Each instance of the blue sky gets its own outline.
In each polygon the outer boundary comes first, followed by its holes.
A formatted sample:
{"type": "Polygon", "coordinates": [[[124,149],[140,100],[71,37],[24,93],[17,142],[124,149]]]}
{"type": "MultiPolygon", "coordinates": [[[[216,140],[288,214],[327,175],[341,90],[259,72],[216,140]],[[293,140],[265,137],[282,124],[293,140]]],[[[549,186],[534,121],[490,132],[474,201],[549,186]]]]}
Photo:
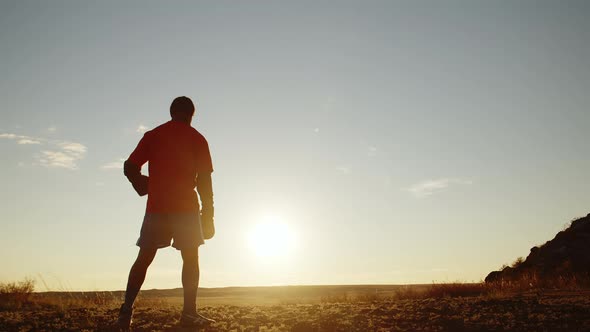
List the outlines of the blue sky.
{"type": "MultiPolygon", "coordinates": [[[[0,282],[41,276],[52,289],[122,289],[133,257],[146,200],[137,197],[119,168],[146,130],[168,120],[168,106],[175,96],[186,95],[194,99],[198,114],[193,125],[208,138],[213,158],[217,235],[201,249],[202,286],[293,284],[428,283],[434,281],[479,281],[491,270],[528,254],[529,248],[550,239],[570,219],[588,214],[590,94],[590,6],[585,1],[452,1],[192,2],[129,2],[0,2],[0,133],[1,233],[0,282]],[[295,239],[291,252],[267,261],[248,248],[248,234],[270,215],[288,226],[295,239]]],[[[180,256],[172,248],[161,251],[149,271],[145,288],[180,287],[180,256]]]]}

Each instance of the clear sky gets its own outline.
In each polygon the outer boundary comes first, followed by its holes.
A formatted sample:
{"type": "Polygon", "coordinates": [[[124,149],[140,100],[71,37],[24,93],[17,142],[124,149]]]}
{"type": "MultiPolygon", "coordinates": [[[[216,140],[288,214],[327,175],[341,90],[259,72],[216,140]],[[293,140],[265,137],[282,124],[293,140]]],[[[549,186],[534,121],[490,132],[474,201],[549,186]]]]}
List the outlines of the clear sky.
{"type": "MultiPolygon", "coordinates": [[[[385,284],[475,281],[554,236],[569,220],[590,213],[590,3],[586,1],[209,1],[1,1],[0,6],[0,244],[0,282],[42,277],[50,290],[80,290],[123,289],[137,250],[136,245],[146,200],[137,196],[123,175],[121,166],[145,131],[169,119],[168,107],[175,96],[186,95],[194,100],[198,111],[193,125],[208,139],[213,157],[217,236],[201,248],[201,286],[304,284],[385,284]],[[265,242],[267,249],[251,242],[265,241],[264,226],[269,218],[277,224],[269,234],[283,234],[290,247],[265,242]]],[[[180,287],[180,255],[172,248],[161,250],[148,273],[145,288],[180,287]]]]}

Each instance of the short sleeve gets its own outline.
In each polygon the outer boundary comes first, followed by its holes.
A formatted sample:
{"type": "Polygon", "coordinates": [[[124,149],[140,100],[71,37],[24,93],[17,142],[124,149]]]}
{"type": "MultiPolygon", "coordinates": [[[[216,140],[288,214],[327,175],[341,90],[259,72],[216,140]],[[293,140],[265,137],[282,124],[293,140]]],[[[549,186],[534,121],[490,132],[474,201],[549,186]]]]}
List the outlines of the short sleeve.
{"type": "Polygon", "coordinates": [[[208,143],[204,137],[200,138],[196,153],[197,173],[209,173],[213,172],[213,166],[208,143]]]}
{"type": "Polygon", "coordinates": [[[140,167],[148,161],[149,157],[149,139],[148,132],[146,132],[140,141],[135,149],[131,154],[128,159],[130,161],[134,164],[140,167]]]}

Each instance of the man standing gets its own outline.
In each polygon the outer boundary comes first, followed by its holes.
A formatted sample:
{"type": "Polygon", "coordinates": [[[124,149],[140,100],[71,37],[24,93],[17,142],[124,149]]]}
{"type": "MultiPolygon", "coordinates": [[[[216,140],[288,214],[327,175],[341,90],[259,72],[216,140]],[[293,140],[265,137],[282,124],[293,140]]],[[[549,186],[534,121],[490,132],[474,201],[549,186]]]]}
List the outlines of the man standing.
{"type": "Polygon", "coordinates": [[[137,245],[140,251],[130,271],[125,296],[125,300],[120,309],[118,323],[121,329],[129,329],[132,320],[133,304],[145,279],[147,269],[156,255],[157,249],[169,246],[173,239],[172,246],[180,251],[183,260],[182,275],[182,282],[184,294],[184,305],[180,323],[184,326],[202,326],[215,322],[197,313],[196,300],[199,277],[198,254],[198,247],[214,235],[213,219],[214,215],[211,173],[213,169],[209,148],[206,139],[190,125],[196,108],[190,98],[184,97],[175,98],[170,107],[171,120],[146,133],[124,164],[124,173],[140,196],[148,195],[146,211],[137,245]],[[148,161],[149,177],[141,174],[141,167],[148,161]],[[195,186],[200,197],[202,208],[200,208],[195,186]]]}

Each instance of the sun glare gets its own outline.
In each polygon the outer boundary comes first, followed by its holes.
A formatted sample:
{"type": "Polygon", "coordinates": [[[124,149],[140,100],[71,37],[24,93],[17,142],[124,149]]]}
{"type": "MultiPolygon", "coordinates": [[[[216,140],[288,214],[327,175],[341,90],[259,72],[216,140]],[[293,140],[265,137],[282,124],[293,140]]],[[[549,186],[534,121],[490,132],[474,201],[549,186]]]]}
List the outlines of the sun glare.
{"type": "Polygon", "coordinates": [[[272,217],[268,217],[256,225],[248,235],[248,242],[249,246],[259,258],[276,258],[288,255],[292,250],[295,243],[295,237],[293,233],[286,223],[282,222],[279,218],[272,217]]]}

